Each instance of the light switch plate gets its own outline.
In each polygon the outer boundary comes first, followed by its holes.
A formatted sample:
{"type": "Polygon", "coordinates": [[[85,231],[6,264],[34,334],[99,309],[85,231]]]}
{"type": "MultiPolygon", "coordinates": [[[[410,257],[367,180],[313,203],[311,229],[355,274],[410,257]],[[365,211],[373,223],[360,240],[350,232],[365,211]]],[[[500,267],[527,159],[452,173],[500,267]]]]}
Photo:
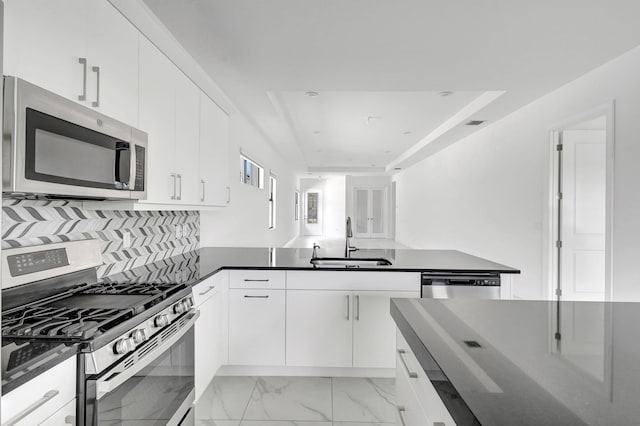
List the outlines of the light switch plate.
{"type": "Polygon", "coordinates": [[[131,247],[131,235],[130,231],[126,230],[122,232],[124,233],[123,234],[122,238],[123,246],[124,248],[128,248],[131,247]]]}

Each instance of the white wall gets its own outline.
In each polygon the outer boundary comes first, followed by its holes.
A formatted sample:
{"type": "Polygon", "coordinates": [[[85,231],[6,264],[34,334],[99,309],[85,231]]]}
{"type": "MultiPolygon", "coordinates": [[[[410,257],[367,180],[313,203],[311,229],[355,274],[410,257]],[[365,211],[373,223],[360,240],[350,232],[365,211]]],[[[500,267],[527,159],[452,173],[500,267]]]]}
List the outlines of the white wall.
{"type": "Polygon", "coordinates": [[[202,211],[201,216],[201,246],[282,246],[298,235],[298,223],[294,219],[294,194],[296,187],[295,171],[289,165],[240,114],[231,115],[229,135],[229,177],[231,189],[231,202],[229,206],[213,211],[202,211]],[[240,182],[240,150],[265,168],[265,188],[260,189],[240,182]],[[268,178],[270,169],[277,175],[277,214],[276,229],[268,230],[268,178]]]}
{"type": "MultiPolygon", "coordinates": [[[[323,238],[343,238],[345,234],[346,221],[345,210],[345,176],[328,176],[323,178],[300,178],[301,202],[303,211],[305,204],[304,202],[305,192],[313,188],[322,190],[323,197],[322,202],[323,238]]],[[[304,210],[301,215],[301,235],[304,235],[304,210]]]]}
{"type": "Polygon", "coordinates": [[[612,285],[612,300],[640,300],[640,195],[640,51],[639,47],[581,77],[396,175],[397,187],[397,241],[414,247],[431,248],[454,248],[522,269],[522,275],[515,277],[513,284],[513,296],[525,298],[547,298],[546,272],[543,268],[543,238],[549,212],[549,196],[548,187],[550,150],[549,129],[568,118],[615,100],[615,148],[612,285]]]}

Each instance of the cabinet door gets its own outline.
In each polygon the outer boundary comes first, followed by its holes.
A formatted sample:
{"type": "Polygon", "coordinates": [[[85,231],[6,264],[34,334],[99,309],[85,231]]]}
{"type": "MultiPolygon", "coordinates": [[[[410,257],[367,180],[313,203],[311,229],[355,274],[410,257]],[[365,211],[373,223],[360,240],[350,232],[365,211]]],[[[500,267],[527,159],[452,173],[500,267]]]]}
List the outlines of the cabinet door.
{"type": "Polygon", "coordinates": [[[177,195],[177,183],[175,173],[175,142],[175,67],[164,54],[162,54],[146,37],[140,36],[140,64],[139,97],[140,129],[148,133],[148,144],[147,201],[159,203],[174,203],[177,195]]]}
{"type": "Polygon", "coordinates": [[[286,357],[288,366],[345,367],[352,367],[352,329],[351,320],[353,313],[351,291],[287,290],[287,346],[286,357]]]}
{"type": "Polygon", "coordinates": [[[75,398],[52,415],[43,421],[39,426],[53,426],[70,425],[74,425],[78,424],[76,421],[76,400],[75,398]]]}
{"type": "Polygon", "coordinates": [[[175,73],[175,117],[176,121],[175,136],[175,169],[178,176],[178,204],[199,204],[200,196],[200,189],[198,168],[199,146],[199,89],[189,78],[176,68],[175,73]]]}
{"type": "MultiPolygon", "coordinates": [[[[88,10],[87,17],[87,36],[89,69],[88,74],[88,104],[105,114],[133,126],[138,126],[138,96],[139,62],[138,31],[128,20],[107,1],[103,0],[84,0],[88,10]],[[92,69],[99,66],[99,99],[98,98],[98,72],[92,69]],[[99,101],[98,107],[93,103],[99,101]]],[[[66,2],[54,2],[58,4],[66,2]]]]}
{"type": "Polygon", "coordinates": [[[219,304],[218,302],[222,297],[220,293],[215,293],[199,306],[200,316],[197,320],[195,326],[195,397],[197,401],[213,378],[220,365],[217,346],[219,322],[218,313],[216,310],[219,304]]]}
{"type": "Polygon", "coordinates": [[[229,147],[229,117],[207,96],[201,92],[200,97],[200,149],[199,162],[201,193],[200,203],[204,205],[217,206],[224,206],[230,201],[229,175],[229,147]]]}
{"type": "Polygon", "coordinates": [[[248,365],[283,366],[285,362],[285,290],[256,290],[230,289],[229,294],[229,363],[233,365],[248,365]]]}
{"type": "Polygon", "coordinates": [[[47,0],[4,0],[4,74],[19,77],[79,103],[78,96],[82,94],[83,67],[79,62],[79,57],[86,57],[87,53],[85,0],[67,0],[62,2],[47,0]]]}
{"type": "Polygon", "coordinates": [[[353,367],[382,368],[394,368],[396,364],[395,360],[396,346],[396,326],[390,314],[390,298],[420,297],[418,292],[359,291],[354,293],[353,340],[353,367]]]}

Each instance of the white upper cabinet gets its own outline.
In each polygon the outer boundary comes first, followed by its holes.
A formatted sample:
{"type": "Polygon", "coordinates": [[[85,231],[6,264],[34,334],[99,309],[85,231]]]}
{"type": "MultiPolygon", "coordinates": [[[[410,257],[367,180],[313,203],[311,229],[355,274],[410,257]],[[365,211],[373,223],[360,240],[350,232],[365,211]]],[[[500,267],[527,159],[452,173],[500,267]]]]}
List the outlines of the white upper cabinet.
{"type": "Polygon", "coordinates": [[[87,49],[88,67],[87,74],[87,99],[90,105],[106,115],[134,126],[138,126],[138,97],[139,65],[138,30],[117,11],[107,0],[85,0],[87,11],[88,36],[87,49]]]}
{"type": "Polygon", "coordinates": [[[176,122],[175,133],[175,172],[177,176],[177,200],[180,204],[197,205],[200,199],[199,188],[198,158],[199,152],[199,140],[200,90],[189,78],[176,68],[175,87],[175,118],[176,122]]]}
{"type": "Polygon", "coordinates": [[[166,56],[160,52],[146,37],[140,37],[140,84],[139,93],[140,129],[148,133],[148,144],[147,197],[146,201],[158,203],[171,203],[176,201],[177,195],[177,177],[174,170],[175,156],[175,94],[174,90],[175,74],[175,68],[166,56]]]}
{"type": "Polygon", "coordinates": [[[6,0],[5,5],[5,21],[4,74],[16,76],[131,125],[138,125],[137,105],[138,101],[138,30],[105,0],[6,0]]]}
{"type": "Polygon", "coordinates": [[[85,34],[86,25],[85,0],[54,1],[50,0],[4,0],[4,74],[19,77],[67,98],[80,102],[78,98],[83,92],[83,67],[78,58],[86,57],[87,45],[85,34]]]}
{"type": "Polygon", "coordinates": [[[229,129],[229,116],[223,111],[205,94],[200,92],[200,148],[199,157],[200,187],[200,204],[211,206],[224,206],[230,202],[229,172],[229,153],[228,149],[229,129]]]}

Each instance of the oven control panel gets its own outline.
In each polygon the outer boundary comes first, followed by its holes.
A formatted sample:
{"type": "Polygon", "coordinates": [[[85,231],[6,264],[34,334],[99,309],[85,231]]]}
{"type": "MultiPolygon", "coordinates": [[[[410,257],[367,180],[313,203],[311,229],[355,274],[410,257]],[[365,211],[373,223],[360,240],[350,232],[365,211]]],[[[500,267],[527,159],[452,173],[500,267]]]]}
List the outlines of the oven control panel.
{"type": "Polygon", "coordinates": [[[66,249],[62,248],[51,249],[33,252],[29,252],[7,256],[7,262],[12,276],[18,276],[47,270],[69,265],[66,249]]]}

